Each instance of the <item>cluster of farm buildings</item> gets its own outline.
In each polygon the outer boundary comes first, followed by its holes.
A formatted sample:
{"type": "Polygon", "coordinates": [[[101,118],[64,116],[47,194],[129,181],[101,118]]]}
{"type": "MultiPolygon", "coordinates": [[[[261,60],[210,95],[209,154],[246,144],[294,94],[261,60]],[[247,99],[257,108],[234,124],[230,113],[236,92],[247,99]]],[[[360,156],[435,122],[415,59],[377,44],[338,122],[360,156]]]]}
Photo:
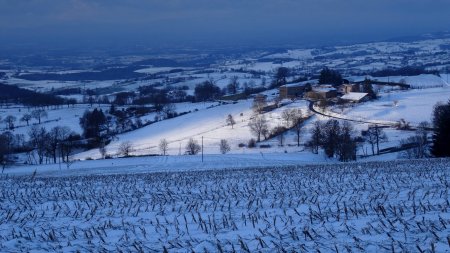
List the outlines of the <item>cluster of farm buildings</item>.
{"type": "MultiPolygon", "coordinates": [[[[364,82],[347,83],[337,86],[329,84],[318,85],[314,85],[314,86],[307,82],[300,82],[298,83],[293,83],[284,85],[279,88],[279,94],[281,99],[287,99],[306,98],[312,100],[331,100],[337,102],[358,103],[367,101],[371,99],[373,94],[367,93],[364,87],[364,82]]],[[[396,86],[396,84],[391,84],[391,86],[396,86]]],[[[369,85],[372,87],[372,84],[369,85]]]]}

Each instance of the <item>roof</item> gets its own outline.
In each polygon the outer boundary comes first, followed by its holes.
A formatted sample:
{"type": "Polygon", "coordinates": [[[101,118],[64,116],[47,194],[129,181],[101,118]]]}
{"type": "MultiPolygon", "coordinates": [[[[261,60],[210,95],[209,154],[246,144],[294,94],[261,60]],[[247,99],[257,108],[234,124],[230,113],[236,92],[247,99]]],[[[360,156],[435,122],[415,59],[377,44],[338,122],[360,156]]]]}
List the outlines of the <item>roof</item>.
{"type": "Polygon", "coordinates": [[[347,94],[346,94],[341,97],[341,99],[355,101],[359,101],[363,98],[369,94],[367,93],[355,92],[351,92],[347,94]]]}
{"type": "Polygon", "coordinates": [[[308,83],[303,82],[300,82],[296,83],[292,83],[286,84],[280,87],[290,87],[288,88],[297,87],[302,87],[308,84],[308,83]]]}
{"type": "Polygon", "coordinates": [[[336,89],[335,88],[323,87],[315,87],[314,86],[313,91],[318,92],[325,92],[336,91],[336,89]]]}

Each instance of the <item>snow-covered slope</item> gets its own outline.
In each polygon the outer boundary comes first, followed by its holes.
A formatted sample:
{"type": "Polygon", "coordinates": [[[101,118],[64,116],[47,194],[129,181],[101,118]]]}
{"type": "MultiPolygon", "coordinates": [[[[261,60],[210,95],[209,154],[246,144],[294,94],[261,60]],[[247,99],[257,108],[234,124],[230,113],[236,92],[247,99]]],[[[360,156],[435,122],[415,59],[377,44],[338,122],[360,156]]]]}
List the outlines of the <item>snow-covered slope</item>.
{"type": "MultiPolygon", "coordinates": [[[[221,170],[130,174],[123,167],[122,174],[61,177],[49,177],[39,174],[20,176],[0,176],[0,248],[2,252],[46,252],[55,251],[68,252],[85,251],[160,252],[288,252],[295,251],[316,252],[416,252],[445,252],[449,251],[448,238],[450,231],[450,207],[448,199],[448,182],[450,178],[450,160],[406,161],[299,166],[274,166],[267,168],[225,169],[221,170]]],[[[187,169],[180,164],[180,169],[187,169]]]]}

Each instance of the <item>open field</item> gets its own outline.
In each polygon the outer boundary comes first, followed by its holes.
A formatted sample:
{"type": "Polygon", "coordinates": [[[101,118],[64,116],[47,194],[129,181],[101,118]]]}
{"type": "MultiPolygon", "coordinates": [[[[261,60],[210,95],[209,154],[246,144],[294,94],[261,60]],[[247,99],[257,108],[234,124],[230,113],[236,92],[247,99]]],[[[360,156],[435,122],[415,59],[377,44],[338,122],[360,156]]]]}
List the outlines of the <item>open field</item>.
{"type": "Polygon", "coordinates": [[[195,171],[128,174],[50,177],[40,174],[21,176],[0,176],[0,248],[3,252],[96,251],[183,252],[283,252],[291,251],[308,252],[445,252],[450,251],[450,205],[449,200],[450,160],[437,159],[364,163],[276,166],[266,168],[226,169],[195,171]]]}

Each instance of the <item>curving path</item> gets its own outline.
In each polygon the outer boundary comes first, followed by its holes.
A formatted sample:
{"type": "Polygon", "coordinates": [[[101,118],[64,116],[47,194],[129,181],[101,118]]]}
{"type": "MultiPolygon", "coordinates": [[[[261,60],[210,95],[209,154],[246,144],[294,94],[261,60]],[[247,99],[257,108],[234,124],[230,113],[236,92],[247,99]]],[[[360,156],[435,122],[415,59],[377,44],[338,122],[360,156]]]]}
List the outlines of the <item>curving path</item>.
{"type": "Polygon", "coordinates": [[[397,122],[382,122],[366,120],[351,119],[343,117],[338,117],[340,116],[326,114],[315,109],[314,107],[315,101],[309,100],[309,109],[316,114],[327,117],[337,119],[354,122],[361,123],[373,124],[374,125],[390,127],[395,127],[397,124],[397,122]]]}

